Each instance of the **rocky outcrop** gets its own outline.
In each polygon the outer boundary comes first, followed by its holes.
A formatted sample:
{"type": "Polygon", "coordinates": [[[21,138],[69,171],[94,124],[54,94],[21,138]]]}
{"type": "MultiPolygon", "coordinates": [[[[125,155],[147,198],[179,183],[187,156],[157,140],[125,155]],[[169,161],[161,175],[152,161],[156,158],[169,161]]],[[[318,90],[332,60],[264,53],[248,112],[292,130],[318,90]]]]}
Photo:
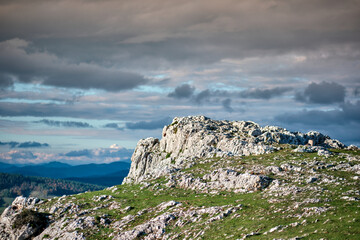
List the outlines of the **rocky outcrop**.
{"type": "Polygon", "coordinates": [[[200,192],[207,192],[232,191],[236,193],[239,192],[250,192],[257,191],[261,190],[265,188],[271,183],[272,179],[266,176],[260,175],[255,175],[247,173],[243,173],[243,174],[231,169],[217,169],[208,174],[206,174],[201,178],[197,177],[197,179],[190,174],[181,174],[169,175],[169,180],[166,185],[169,187],[177,187],[187,189],[196,190],[200,192]]]}
{"type": "Polygon", "coordinates": [[[39,234],[48,224],[49,220],[45,214],[40,213],[33,211],[37,204],[41,202],[39,198],[26,198],[21,196],[16,198],[13,202],[11,206],[7,207],[2,214],[0,218],[0,239],[18,240],[25,239],[30,239],[35,236],[39,234]]]}
{"type": "Polygon", "coordinates": [[[226,156],[242,156],[264,154],[273,152],[276,148],[273,144],[284,144],[305,145],[311,140],[312,144],[317,146],[337,148],[343,148],[346,146],[340,142],[320,133],[312,131],[305,134],[298,132],[291,132],[283,128],[272,126],[261,127],[256,123],[249,121],[222,121],[214,120],[201,116],[192,116],[188,117],[174,118],[171,124],[163,128],[161,140],[154,138],[143,139],[139,141],[132,157],[132,162],[130,171],[128,175],[124,180],[124,183],[140,182],[146,179],[154,178],[188,166],[197,158],[225,157],[226,156]]]}

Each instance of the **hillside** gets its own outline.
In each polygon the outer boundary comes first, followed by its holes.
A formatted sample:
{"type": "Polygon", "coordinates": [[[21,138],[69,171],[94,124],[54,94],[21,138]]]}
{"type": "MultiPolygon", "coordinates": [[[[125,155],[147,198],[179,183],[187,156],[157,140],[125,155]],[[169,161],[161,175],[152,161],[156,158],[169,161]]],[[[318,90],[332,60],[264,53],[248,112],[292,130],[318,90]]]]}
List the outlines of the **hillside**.
{"type": "MultiPolygon", "coordinates": [[[[118,162],[107,163],[97,164],[85,164],[73,166],[65,163],[55,162],[51,162],[43,164],[38,164],[23,166],[19,166],[1,163],[0,162],[1,172],[10,173],[15,173],[24,175],[29,176],[34,176],[66,179],[67,178],[85,178],[92,177],[90,178],[99,177],[99,179],[105,176],[117,174],[120,171],[124,172],[119,176],[126,177],[127,172],[130,167],[130,163],[121,161],[118,162]]],[[[112,185],[122,183],[122,178],[121,181],[115,180],[112,185]]]]}
{"type": "Polygon", "coordinates": [[[301,133],[288,131],[282,128],[271,126],[262,127],[252,122],[215,121],[201,116],[197,117],[175,118],[170,125],[163,128],[162,139],[151,138],[140,140],[132,157],[131,169],[123,184],[95,192],[90,192],[46,200],[19,197],[3,213],[0,220],[0,238],[4,239],[33,237],[33,239],[248,239],[356,239],[360,234],[360,150],[354,146],[347,147],[340,142],[317,132],[301,133]]]}
{"type": "Polygon", "coordinates": [[[80,192],[100,190],[105,187],[99,185],[89,184],[66,180],[45,178],[41,177],[37,177],[23,176],[19,174],[0,173],[0,211],[2,212],[5,207],[9,206],[14,199],[18,196],[32,197],[43,198],[47,198],[71,194],[75,194],[80,192]]]}

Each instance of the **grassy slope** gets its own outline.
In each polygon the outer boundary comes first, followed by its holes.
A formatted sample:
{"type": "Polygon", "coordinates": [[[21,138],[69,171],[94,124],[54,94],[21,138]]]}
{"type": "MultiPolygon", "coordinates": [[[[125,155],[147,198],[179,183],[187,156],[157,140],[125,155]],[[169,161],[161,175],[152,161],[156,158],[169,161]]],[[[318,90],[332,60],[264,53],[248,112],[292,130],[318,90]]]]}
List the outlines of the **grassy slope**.
{"type": "MultiPolygon", "coordinates": [[[[199,222],[186,224],[180,228],[173,225],[176,221],[171,222],[165,231],[168,233],[179,234],[179,240],[185,236],[181,234],[187,231],[190,236],[194,236],[202,230],[206,232],[198,239],[238,239],[249,233],[256,232],[262,233],[251,237],[251,239],[264,239],[302,237],[306,239],[357,239],[360,235],[360,206],[359,201],[348,201],[341,198],[349,190],[360,191],[360,181],[353,179],[354,173],[320,168],[317,173],[342,179],[339,185],[332,183],[312,183],[315,187],[319,187],[322,191],[304,191],[294,195],[280,196],[276,197],[267,195],[266,191],[261,192],[247,193],[219,192],[219,194],[199,193],[194,191],[177,188],[169,188],[164,185],[165,181],[164,176],[151,182],[152,186],[144,189],[139,185],[122,185],[114,192],[107,190],[85,193],[69,197],[64,200],[66,203],[70,201],[78,205],[83,209],[91,209],[103,203],[92,201],[94,196],[109,195],[113,197],[112,201],[118,202],[122,207],[131,206],[131,210],[127,212],[105,208],[94,211],[88,215],[98,217],[106,214],[114,222],[130,214],[135,215],[141,210],[155,207],[165,201],[174,200],[182,203],[182,207],[184,211],[191,208],[242,204],[243,208],[235,214],[228,216],[221,220],[215,222],[204,224],[209,217],[205,214],[199,222]],[[328,210],[324,213],[298,217],[311,207],[324,207],[328,210]],[[263,233],[278,225],[286,226],[285,228],[264,235],[263,233]],[[306,203],[305,199],[320,199],[318,203],[306,203]]],[[[221,159],[215,158],[206,163],[199,163],[190,169],[186,169],[181,171],[192,173],[196,176],[200,176],[211,171],[215,167],[250,168],[254,165],[264,166],[273,165],[279,166],[283,163],[290,163],[295,166],[301,166],[309,171],[312,167],[308,167],[302,162],[318,160],[327,163],[337,163],[346,161],[342,155],[338,155],[328,158],[320,157],[312,153],[293,153],[289,146],[274,154],[255,156],[221,159]]],[[[98,224],[98,230],[90,229],[84,231],[89,239],[106,239],[113,230],[112,228],[98,224]]],[[[150,211],[136,218],[126,227],[129,229],[154,217],[154,213],[150,211]]],[[[289,175],[282,177],[285,182],[292,183],[300,188],[310,185],[303,181],[294,182],[290,172],[289,175]]],[[[53,199],[44,204],[43,209],[47,209],[57,200],[53,199]]],[[[359,155],[359,152],[337,151],[355,155],[359,155]]],[[[302,173],[301,179],[308,177],[306,173],[302,173]]]]}

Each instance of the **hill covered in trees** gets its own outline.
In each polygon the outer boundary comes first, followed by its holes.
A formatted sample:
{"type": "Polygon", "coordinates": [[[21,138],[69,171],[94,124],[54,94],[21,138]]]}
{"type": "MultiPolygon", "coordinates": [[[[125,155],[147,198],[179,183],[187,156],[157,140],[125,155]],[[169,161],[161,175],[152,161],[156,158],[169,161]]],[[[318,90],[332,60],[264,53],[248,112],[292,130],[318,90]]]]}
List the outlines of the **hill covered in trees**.
{"type": "Polygon", "coordinates": [[[93,184],[82,183],[74,181],[59,179],[54,179],[42,177],[25,176],[18,174],[0,173],[0,212],[2,212],[4,208],[11,204],[15,197],[22,195],[27,197],[31,196],[41,198],[47,198],[57,196],[80,193],[81,192],[99,190],[104,188],[104,186],[97,185],[93,184]]]}

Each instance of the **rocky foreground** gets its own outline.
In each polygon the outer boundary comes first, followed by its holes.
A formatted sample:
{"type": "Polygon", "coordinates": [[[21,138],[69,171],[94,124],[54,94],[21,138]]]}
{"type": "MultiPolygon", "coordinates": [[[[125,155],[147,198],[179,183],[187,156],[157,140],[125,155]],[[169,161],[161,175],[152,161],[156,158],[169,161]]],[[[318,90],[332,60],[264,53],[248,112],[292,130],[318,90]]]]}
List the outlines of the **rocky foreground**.
{"type": "Polygon", "coordinates": [[[288,131],[282,128],[270,126],[262,127],[252,122],[215,121],[202,116],[175,118],[170,125],[164,127],[161,140],[153,138],[140,140],[132,157],[132,164],[129,174],[122,185],[116,186],[97,192],[90,192],[47,200],[19,197],[2,213],[0,221],[0,239],[248,239],[357,239],[360,235],[360,152],[356,146],[347,147],[340,142],[318,132],[301,133],[288,131]]]}

